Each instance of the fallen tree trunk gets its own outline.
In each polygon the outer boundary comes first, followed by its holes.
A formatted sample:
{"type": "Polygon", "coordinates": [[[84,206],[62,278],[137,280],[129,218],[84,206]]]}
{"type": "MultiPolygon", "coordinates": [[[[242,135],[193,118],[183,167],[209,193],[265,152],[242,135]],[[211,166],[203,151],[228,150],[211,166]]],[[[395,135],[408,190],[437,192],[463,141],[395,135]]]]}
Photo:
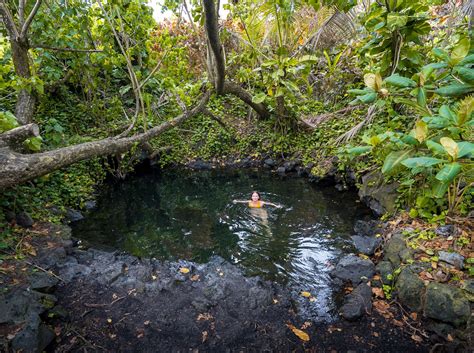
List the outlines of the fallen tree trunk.
{"type": "Polygon", "coordinates": [[[21,144],[27,138],[39,136],[39,127],[35,124],[26,124],[28,125],[21,126],[5,132],[0,135],[0,147],[15,147],[21,144]]]}
{"type": "MultiPolygon", "coordinates": [[[[178,125],[202,112],[205,108],[210,96],[210,92],[206,92],[196,107],[188,111],[177,117],[147,131],[130,137],[123,137],[121,138],[113,137],[66,147],[50,151],[40,153],[28,154],[17,153],[8,147],[0,147],[0,189],[7,188],[49,173],[77,162],[95,157],[122,153],[128,150],[133,146],[147,141],[178,125]]],[[[0,137],[0,141],[4,140],[3,133],[0,137]]]]}

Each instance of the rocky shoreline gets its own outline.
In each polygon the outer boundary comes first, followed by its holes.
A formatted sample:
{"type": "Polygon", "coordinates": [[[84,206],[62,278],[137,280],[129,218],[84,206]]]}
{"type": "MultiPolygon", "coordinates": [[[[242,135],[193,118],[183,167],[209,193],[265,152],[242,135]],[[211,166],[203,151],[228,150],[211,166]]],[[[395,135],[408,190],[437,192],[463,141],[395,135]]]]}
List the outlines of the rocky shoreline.
{"type": "MultiPolygon", "coordinates": [[[[467,352],[472,345],[473,279],[463,275],[464,259],[472,255],[445,251],[447,242],[453,243],[466,230],[453,225],[436,227],[429,231],[429,242],[440,242],[434,252],[423,245],[413,247],[415,239],[424,239],[410,220],[356,222],[352,240],[358,253],[345,256],[335,266],[332,272],[334,282],[345,295],[339,313],[344,320],[333,323],[319,324],[308,322],[298,315],[298,309],[288,290],[257,278],[246,278],[239,268],[215,256],[208,264],[196,264],[188,261],[168,262],[140,258],[116,252],[109,253],[93,249],[81,249],[71,238],[68,226],[36,225],[24,214],[14,215],[26,227],[40,228],[41,237],[35,237],[37,251],[27,262],[15,262],[17,281],[13,276],[0,274],[6,290],[0,295],[0,347],[7,352],[40,352],[44,350],[57,352],[82,351],[84,347],[94,351],[213,351],[351,351],[424,352],[430,350],[436,352],[467,352]],[[308,341],[302,340],[291,328],[302,330],[310,336],[308,341]],[[450,281],[459,275],[461,280],[450,281]]],[[[311,174],[311,166],[304,167],[297,161],[253,160],[249,158],[227,166],[237,168],[264,168],[273,170],[281,176],[307,177],[314,181],[333,183],[339,191],[354,182],[354,177],[339,175],[334,168],[322,179],[311,174]]],[[[380,212],[388,210],[384,202],[360,192],[361,199],[380,212]]],[[[195,170],[215,169],[215,164],[194,160],[186,166],[195,170]]],[[[83,216],[71,209],[68,218],[83,216]]]]}

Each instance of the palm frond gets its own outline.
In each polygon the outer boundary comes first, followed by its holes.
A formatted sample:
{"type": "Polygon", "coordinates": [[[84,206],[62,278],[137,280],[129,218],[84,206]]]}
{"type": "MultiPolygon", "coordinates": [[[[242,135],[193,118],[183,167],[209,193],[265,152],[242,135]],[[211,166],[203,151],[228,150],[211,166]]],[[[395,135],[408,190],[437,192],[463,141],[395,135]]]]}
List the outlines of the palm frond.
{"type": "Polygon", "coordinates": [[[376,115],[377,110],[377,106],[374,104],[369,107],[366,117],[359,123],[343,134],[338,137],[335,141],[336,144],[339,144],[343,142],[346,143],[355,137],[358,133],[363,127],[364,125],[369,124],[371,123],[376,115]]]}

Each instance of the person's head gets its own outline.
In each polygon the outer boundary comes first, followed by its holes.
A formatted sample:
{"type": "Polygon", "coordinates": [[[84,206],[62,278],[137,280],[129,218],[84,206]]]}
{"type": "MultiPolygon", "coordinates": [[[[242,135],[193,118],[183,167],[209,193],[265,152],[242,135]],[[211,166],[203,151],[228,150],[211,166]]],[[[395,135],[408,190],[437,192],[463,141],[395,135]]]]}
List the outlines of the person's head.
{"type": "Polygon", "coordinates": [[[260,195],[257,191],[253,191],[251,195],[251,200],[254,202],[259,201],[261,199],[260,195]]]}

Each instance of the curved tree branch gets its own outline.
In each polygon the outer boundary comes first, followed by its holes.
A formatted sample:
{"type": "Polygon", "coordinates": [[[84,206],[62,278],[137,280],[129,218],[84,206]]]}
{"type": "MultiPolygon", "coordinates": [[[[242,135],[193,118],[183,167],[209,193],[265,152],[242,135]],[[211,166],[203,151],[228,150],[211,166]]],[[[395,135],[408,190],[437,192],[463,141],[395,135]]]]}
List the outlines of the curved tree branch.
{"type": "Polygon", "coordinates": [[[23,25],[21,29],[20,36],[22,38],[26,38],[26,35],[29,28],[31,24],[33,19],[37,12],[42,2],[42,0],[37,0],[33,8],[28,17],[23,25]]]}
{"type": "Polygon", "coordinates": [[[149,140],[178,125],[204,111],[210,96],[210,92],[206,92],[196,106],[175,118],[165,122],[143,133],[135,135],[130,137],[120,138],[113,137],[66,147],[50,151],[33,154],[25,154],[17,153],[8,148],[0,148],[0,189],[7,188],[49,173],[53,171],[70,165],[77,162],[95,157],[125,152],[135,145],[149,140]]]}

